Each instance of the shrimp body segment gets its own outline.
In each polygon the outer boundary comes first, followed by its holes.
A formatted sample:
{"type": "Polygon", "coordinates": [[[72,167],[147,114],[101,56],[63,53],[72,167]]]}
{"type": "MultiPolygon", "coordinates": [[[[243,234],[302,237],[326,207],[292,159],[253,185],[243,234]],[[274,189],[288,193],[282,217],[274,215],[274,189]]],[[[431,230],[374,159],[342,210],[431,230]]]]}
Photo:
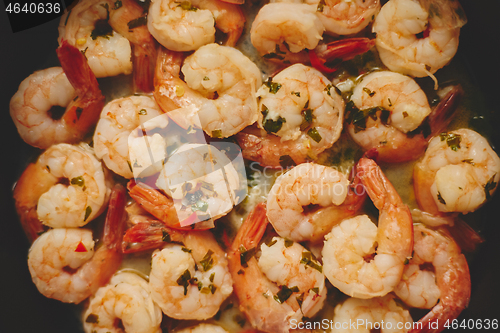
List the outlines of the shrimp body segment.
{"type": "Polygon", "coordinates": [[[211,233],[207,231],[192,231],[185,234],[181,239],[182,246],[178,244],[168,244],[161,249],[154,252],[152,258],[152,265],[149,285],[153,299],[167,316],[178,319],[192,319],[203,320],[213,317],[219,309],[221,304],[233,291],[233,283],[225,254],[211,233]]]}
{"type": "Polygon", "coordinates": [[[86,333],[124,332],[151,333],[161,333],[162,331],[160,327],[162,316],[161,310],[153,301],[150,294],[148,282],[137,274],[130,272],[117,272],[111,279],[107,285],[98,289],[96,293],[90,300],[89,305],[83,316],[84,320],[84,328],[86,333]],[[117,323],[119,322],[124,326],[123,331],[117,323]]]}
{"type": "Polygon", "coordinates": [[[199,48],[191,55],[187,57],[181,67],[182,59],[172,53],[164,52],[159,55],[160,59],[157,64],[157,79],[155,97],[162,109],[167,112],[174,121],[186,128],[190,126],[201,127],[209,136],[219,138],[233,135],[255,122],[257,118],[256,90],[262,83],[260,70],[253,62],[237,49],[227,46],[221,46],[217,44],[209,44],[199,48]],[[179,78],[179,68],[184,75],[185,82],[179,78]]]}
{"type": "Polygon", "coordinates": [[[203,323],[202,323],[195,326],[186,328],[181,330],[177,331],[177,333],[228,333],[226,330],[219,326],[211,324],[203,323]]]}
{"type": "Polygon", "coordinates": [[[361,180],[374,204],[380,211],[378,227],[365,215],[361,215],[345,220],[333,228],[331,232],[325,236],[325,243],[322,253],[325,275],[334,286],[349,296],[364,299],[386,295],[394,289],[400,280],[404,269],[404,263],[411,255],[413,243],[413,232],[412,219],[408,207],[404,204],[394,188],[373,160],[362,158],[358,164],[361,180]],[[364,259],[373,256],[373,259],[364,259]]]}
{"type": "Polygon", "coordinates": [[[348,197],[349,189],[349,181],[345,175],[332,168],[313,163],[302,163],[277,178],[268,196],[267,205],[267,216],[276,231],[281,236],[296,241],[319,241],[330,231],[333,226],[348,217],[352,216],[363,202],[363,196],[348,197]],[[316,208],[307,208],[315,205],[316,208]]]}
{"type": "Polygon", "coordinates": [[[421,327],[426,328],[436,325],[440,326],[434,332],[439,332],[443,330],[446,321],[456,319],[461,312],[468,304],[471,291],[471,283],[468,265],[465,257],[461,252],[460,248],[450,236],[428,228],[422,225],[415,225],[414,230],[414,253],[412,258],[406,266],[403,274],[403,278],[394,291],[398,297],[411,307],[426,308],[433,308],[430,312],[420,320],[421,327]],[[426,264],[432,264],[434,271],[428,271],[419,269],[426,264]]]}
{"type": "Polygon", "coordinates": [[[460,28],[466,23],[465,15],[458,1],[432,1],[390,0],[381,9],[373,24],[373,32],[377,34],[376,45],[382,62],[391,70],[417,77],[430,76],[449,62],[455,54],[458,48],[460,28]],[[423,32],[424,37],[420,39],[417,35],[423,32]]]}
{"type": "Polygon", "coordinates": [[[37,238],[30,248],[28,256],[28,265],[33,281],[38,289],[44,296],[68,303],[79,303],[95,293],[101,286],[105,285],[121,263],[122,256],[121,249],[122,237],[125,221],[124,217],[125,197],[125,191],[122,186],[116,185],[112,193],[109,207],[104,228],[103,244],[94,252],[94,242],[91,229],[61,228],[51,229],[37,238]]]}
{"type": "Polygon", "coordinates": [[[420,208],[429,213],[438,215],[443,213],[456,212],[466,213],[475,211],[493,194],[500,177],[500,159],[490,146],[485,138],[476,132],[468,129],[459,129],[449,132],[440,134],[431,140],[424,156],[415,166],[413,174],[415,195],[420,208]]]}
{"type": "Polygon", "coordinates": [[[302,163],[322,152],[333,145],[341,135],[344,110],[344,103],[340,95],[336,92],[331,83],[325,76],[315,69],[301,64],[295,64],[285,69],[262,85],[257,93],[259,100],[259,119],[257,124],[263,130],[259,132],[242,132],[237,135],[244,157],[258,162],[262,165],[276,167],[280,166],[280,160],[286,155],[297,164],[302,163]]]}
{"type": "Polygon", "coordinates": [[[215,0],[199,0],[187,1],[182,3],[170,0],[152,0],[150,6],[147,25],[150,32],[160,44],[172,51],[193,51],[204,45],[215,42],[215,37],[216,27],[229,36],[228,37],[225,45],[234,46],[238,40],[242,32],[245,22],[245,18],[242,11],[237,5],[215,0]]]}
{"type": "MultiPolygon", "coordinates": [[[[168,119],[165,117],[156,117],[163,114],[163,112],[152,97],[143,95],[145,96],[131,96],[117,99],[110,102],[103,108],[100,119],[96,127],[93,140],[96,156],[103,161],[109,169],[126,178],[131,178],[139,173],[139,166],[146,165],[149,158],[147,151],[143,146],[146,144],[142,141],[148,140],[151,148],[155,151],[161,151],[165,153],[166,146],[159,133],[157,133],[147,138],[132,134],[134,131],[141,131],[145,128],[144,123],[153,118],[157,121],[158,128],[165,128],[168,124],[168,119]]],[[[161,155],[159,159],[163,159],[166,157],[161,155]]]]}

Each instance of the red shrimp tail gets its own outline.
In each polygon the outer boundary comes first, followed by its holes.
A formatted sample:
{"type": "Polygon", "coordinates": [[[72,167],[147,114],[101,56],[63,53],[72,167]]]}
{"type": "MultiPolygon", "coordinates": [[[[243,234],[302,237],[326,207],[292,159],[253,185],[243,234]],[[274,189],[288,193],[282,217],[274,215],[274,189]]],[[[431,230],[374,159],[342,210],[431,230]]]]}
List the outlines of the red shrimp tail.
{"type": "Polygon", "coordinates": [[[70,104],[63,118],[68,125],[75,128],[75,140],[79,140],[84,135],[97,123],[102,109],[104,105],[105,97],[103,96],[96,78],[89,66],[85,55],[75,47],[71,45],[64,39],[57,50],[57,54],[62,67],[69,81],[76,91],[77,96],[70,104]]]}
{"type": "Polygon", "coordinates": [[[268,223],[266,205],[264,202],[256,205],[255,207],[249,214],[238,231],[238,232],[233,243],[233,250],[240,252],[240,246],[242,246],[248,250],[256,247],[262,238],[266,230],[268,223]]]}
{"type": "Polygon", "coordinates": [[[486,240],[470,226],[466,222],[459,218],[455,218],[453,226],[448,226],[446,227],[449,232],[455,241],[461,249],[465,252],[471,252],[475,250],[477,246],[486,240]]]}
{"type": "Polygon", "coordinates": [[[133,45],[133,55],[134,77],[134,81],[135,89],[144,92],[152,92],[154,89],[154,80],[156,60],[156,46],[153,47],[150,45],[143,46],[139,45],[133,45]]]}
{"type": "Polygon", "coordinates": [[[126,201],[126,191],[124,186],[120,184],[116,184],[112,191],[104,226],[104,230],[103,243],[110,249],[114,248],[121,251],[121,245],[126,223],[126,213],[125,209],[126,201]]]}
{"type": "Polygon", "coordinates": [[[429,115],[427,119],[428,123],[430,127],[430,135],[425,136],[430,138],[439,134],[445,129],[454,118],[457,113],[458,107],[462,98],[464,94],[463,89],[459,83],[451,89],[447,94],[438,104],[429,115]]]}
{"type": "Polygon", "coordinates": [[[322,72],[327,74],[335,72],[343,61],[347,61],[352,59],[356,56],[368,52],[375,44],[375,39],[363,38],[352,38],[335,41],[327,44],[326,47],[320,46],[313,50],[308,51],[311,64],[313,67],[322,72]]]}
{"type": "Polygon", "coordinates": [[[184,232],[174,229],[168,228],[165,224],[160,221],[152,221],[148,222],[142,222],[135,225],[128,229],[123,238],[122,247],[123,253],[133,253],[156,249],[162,247],[167,242],[181,242],[184,236],[184,232]]]}
{"type": "Polygon", "coordinates": [[[27,237],[29,242],[32,243],[42,234],[48,230],[48,227],[42,224],[42,223],[39,219],[35,208],[30,209],[23,207],[16,207],[16,209],[20,218],[21,225],[27,237]]]}

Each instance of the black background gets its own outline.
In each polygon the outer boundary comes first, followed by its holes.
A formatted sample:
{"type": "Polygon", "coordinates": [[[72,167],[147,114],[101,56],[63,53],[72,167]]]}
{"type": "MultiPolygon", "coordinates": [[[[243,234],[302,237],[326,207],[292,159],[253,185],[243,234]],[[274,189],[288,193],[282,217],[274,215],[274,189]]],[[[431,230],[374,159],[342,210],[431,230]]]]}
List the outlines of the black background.
{"type": "MultiPolygon", "coordinates": [[[[0,221],[0,332],[10,333],[41,332],[81,332],[81,325],[77,319],[73,306],[48,299],[39,294],[31,280],[26,262],[29,245],[19,224],[15,213],[11,190],[13,184],[24,168],[28,159],[37,150],[28,146],[20,139],[9,115],[9,100],[16,91],[21,81],[36,70],[58,65],[55,53],[57,46],[57,19],[31,29],[13,33],[4,9],[0,3],[0,78],[1,146],[0,221]]],[[[462,29],[458,57],[461,57],[472,77],[473,82],[483,92],[493,116],[492,127],[492,144],[500,150],[500,0],[461,0],[462,5],[468,18],[468,22],[462,29]]],[[[461,315],[460,319],[500,319],[500,193],[497,193],[489,204],[483,208],[481,218],[487,220],[487,224],[480,234],[488,240],[479,248],[470,264],[472,284],[472,295],[469,306],[461,315]]],[[[473,329],[466,331],[475,332],[480,331],[473,329]]]]}

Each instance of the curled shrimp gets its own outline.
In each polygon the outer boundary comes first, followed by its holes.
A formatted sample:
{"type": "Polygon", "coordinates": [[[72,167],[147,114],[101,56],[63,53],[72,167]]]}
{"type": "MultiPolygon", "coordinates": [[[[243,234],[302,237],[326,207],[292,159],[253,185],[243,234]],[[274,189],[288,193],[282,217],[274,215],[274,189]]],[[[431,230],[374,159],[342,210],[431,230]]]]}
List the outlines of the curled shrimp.
{"type": "Polygon", "coordinates": [[[359,178],[355,180],[353,186],[349,187],[349,182],[346,176],[333,168],[313,163],[302,163],[277,178],[268,196],[267,203],[267,216],[276,231],[281,236],[296,241],[304,241],[308,240],[314,242],[322,240],[332,227],[344,219],[353,215],[360,209],[364,201],[365,196],[361,194],[357,195],[356,188],[359,183],[359,178]]]}
{"type": "Polygon", "coordinates": [[[353,140],[362,147],[364,151],[376,150],[378,154],[378,160],[382,162],[403,162],[416,159],[423,154],[431,137],[437,134],[451,122],[463,94],[463,89],[458,85],[442,91],[446,94],[435,108],[431,110],[425,94],[415,81],[409,77],[398,73],[387,71],[378,71],[366,75],[354,89],[348,109],[346,119],[348,131],[353,140]]]}
{"type": "Polygon", "coordinates": [[[104,227],[104,233],[101,246],[95,251],[92,231],[87,229],[67,228],[58,228],[49,230],[36,239],[29,250],[28,259],[28,266],[34,283],[38,289],[44,296],[68,303],[79,303],[95,293],[99,287],[105,285],[121,263],[122,255],[121,250],[122,236],[124,229],[124,223],[125,189],[120,185],[116,185],[112,193],[104,227]]]}
{"type": "Polygon", "coordinates": [[[182,55],[165,51],[160,52],[157,65],[155,89],[155,98],[162,109],[167,112],[172,119],[183,127],[188,128],[189,126],[200,127],[210,136],[219,138],[233,135],[255,122],[257,115],[256,90],[261,84],[261,73],[257,66],[247,57],[237,49],[216,44],[209,44],[199,48],[182,62],[182,55]],[[185,82],[179,78],[180,69],[184,75],[185,82]]]}
{"type": "Polygon", "coordinates": [[[352,35],[360,32],[368,26],[374,19],[380,10],[380,0],[357,0],[353,1],[347,0],[325,0],[321,1],[315,0],[306,0],[306,3],[315,4],[317,13],[324,26],[327,33],[334,35],[352,35]]]}
{"type": "Polygon", "coordinates": [[[334,144],[340,136],[342,129],[344,106],[343,100],[326,77],[314,68],[299,64],[295,64],[285,69],[262,85],[257,93],[260,113],[257,123],[262,130],[249,129],[237,134],[236,138],[241,146],[244,157],[266,166],[279,167],[284,158],[292,159],[296,164],[302,163],[309,159],[313,159],[317,155],[334,144]]]}
{"type": "Polygon", "coordinates": [[[403,333],[407,332],[414,326],[412,318],[408,310],[401,307],[396,301],[393,295],[389,294],[383,297],[378,297],[370,299],[364,299],[350,298],[335,307],[331,333],[369,333],[378,330],[385,332],[403,333]]]}
{"type": "Polygon", "coordinates": [[[77,146],[65,144],[53,145],[40,156],[36,163],[30,164],[20,177],[14,190],[14,197],[16,204],[16,208],[22,223],[30,238],[34,239],[37,235],[33,233],[33,229],[40,231],[40,223],[53,227],[79,227],[86,224],[98,216],[106,207],[109,197],[109,191],[108,177],[100,162],[96,158],[88,145],[84,144],[77,146]]]}
{"type": "Polygon", "coordinates": [[[334,286],[344,293],[352,297],[365,299],[385,295],[393,290],[400,281],[404,267],[404,263],[411,255],[413,243],[413,233],[412,220],[409,209],[403,202],[392,185],[373,160],[361,158],[357,165],[361,180],[374,204],[379,210],[378,228],[366,215],[360,215],[343,221],[338,225],[333,227],[331,232],[325,236],[325,241],[322,253],[325,275],[334,286]]]}
{"type": "Polygon", "coordinates": [[[423,158],[415,164],[413,177],[415,196],[419,207],[426,212],[436,215],[446,214],[453,212],[468,213],[476,210],[489,199],[496,189],[500,176],[500,159],[490,146],[485,138],[476,132],[468,129],[460,129],[442,133],[431,140],[423,158]]]}
{"type": "Polygon", "coordinates": [[[266,4],[260,9],[252,24],[250,35],[252,44],[263,57],[270,59],[278,59],[283,58],[286,53],[298,53],[305,49],[314,49],[322,38],[324,27],[317,15],[314,8],[306,4],[298,3],[284,3],[283,2],[266,4]],[[287,47],[282,46],[285,42],[287,47]]]}
{"type": "Polygon", "coordinates": [[[219,326],[211,324],[206,323],[202,323],[195,326],[190,327],[182,329],[178,331],[175,332],[177,333],[228,333],[226,330],[219,326]]]}
{"type": "Polygon", "coordinates": [[[27,143],[33,146],[44,149],[58,143],[74,143],[79,142],[98,120],[99,114],[104,104],[104,97],[100,91],[98,83],[85,58],[77,49],[66,43],[62,43],[57,52],[62,67],[55,67],[33,73],[20,84],[19,88],[10,101],[10,114],[22,139],[27,143]],[[52,106],[66,107],[65,111],[60,119],[52,118],[52,106]]]}
{"type": "Polygon", "coordinates": [[[225,45],[235,46],[243,30],[245,21],[245,17],[239,6],[232,4],[216,0],[196,0],[179,2],[171,0],[152,0],[150,5],[147,25],[150,32],[160,44],[172,51],[193,51],[204,45],[215,42],[215,37],[216,27],[228,36],[225,45]]]}
{"type": "Polygon", "coordinates": [[[80,1],[62,16],[59,26],[59,40],[60,45],[64,41],[84,52],[89,65],[95,76],[99,78],[121,74],[131,74],[133,67],[131,59],[132,53],[131,46],[128,40],[120,34],[113,30],[108,21],[110,17],[110,12],[116,10],[115,2],[110,0],[87,0],[80,1]]]}
{"type": "MultiPolygon", "coordinates": [[[[165,152],[165,145],[164,141],[158,133],[152,135],[147,138],[143,135],[135,137],[132,132],[136,130],[142,131],[145,127],[144,123],[149,120],[153,119],[158,128],[165,128],[168,124],[168,117],[159,117],[163,112],[155,101],[153,96],[130,96],[116,99],[108,103],[103,109],[95,130],[93,138],[95,152],[96,156],[104,162],[109,169],[126,178],[131,178],[135,175],[139,175],[139,170],[145,169],[149,156],[144,148],[144,141],[148,140],[149,146],[156,151],[160,151],[165,152]]],[[[159,159],[163,159],[166,157],[161,155],[159,159]]]]}
{"type": "Polygon", "coordinates": [[[160,308],[154,302],[150,294],[148,282],[143,278],[132,272],[120,271],[112,276],[108,284],[98,289],[95,295],[91,297],[88,307],[83,316],[83,324],[85,332],[89,333],[98,332],[126,332],[149,333],[162,333],[160,326],[162,319],[162,313],[160,308]],[[120,329],[121,326],[124,330],[120,329]]]}
{"type": "Polygon", "coordinates": [[[410,307],[433,309],[419,321],[419,326],[411,332],[428,332],[430,327],[436,328],[431,332],[441,332],[445,327],[445,323],[457,318],[460,313],[468,304],[471,292],[471,283],[469,270],[465,256],[461,252],[460,248],[455,242],[450,235],[433,230],[421,225],[414,225],[414,252],[404,270],[402,279],[393,292],[410,307]],[[419,267],[432,264],[433,270],[423,270],[419,267]]]}
{"type": "Polygon", "coordinates": [[[265,204],[261,203],[256,206],[241,226],[228,252],[229,267],[234,281],[234,291],[240,302],[240,310],[245,313],[251,325],[260,331],[285,333],[290,331],[290,320],[300,320],[303,316],[311,317],[321,308],[326,296],[321,264],[317,262],[312,254],[297,243],[289,244],[282,238],[273,238],[270,243],[261,245],[262,254],[259,260],[253,255],[257,250],[258,245],[266,230],[267,222],[265,204]]]}
{"type": "Polygon", "coordinates": [[[425,0],[416,1],[408,0],[390,0],[382,8],[375,20],[373,26],[373,32],[377,34],[376,39],[376,46],[383,63],[391,70],[417,77],[431,76],[436,83],[437,89],[437,81],[433,75],[437,70],[445,66],[454,56],[458,48],[460,28],[467,22],[462,8],[456,0],[435,1],[425,0]],[[423,38],[418,37],[423,32],[423,38]]]}

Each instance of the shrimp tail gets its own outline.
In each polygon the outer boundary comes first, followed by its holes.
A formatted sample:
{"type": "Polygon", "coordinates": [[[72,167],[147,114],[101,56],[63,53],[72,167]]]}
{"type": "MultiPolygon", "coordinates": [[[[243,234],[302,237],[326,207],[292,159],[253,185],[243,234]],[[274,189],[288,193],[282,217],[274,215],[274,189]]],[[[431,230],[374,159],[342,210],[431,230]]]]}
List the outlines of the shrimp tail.
{"type": "Polygon", "coordinates": [[[183,232],[169,228],[163,223],[159,221],[152,221],[148,222],[142,222],[135,225],[128,229],[123,237],[122,248],[123,253],[132,253],[156,249],[159,248],[165,244],[165,242],[178,241],[182,241],[183,232]]]}
{"type": "Polygon", "coordinates": [[[336,71],[341,63],[352,59],[356,56],[368,52],[375,44],[375,39],[371,39],[362,37],[360,38],[352,38],[335,41],[327,44],[320,45],[314,49],[309,51],[309,57],[312,66],[321,72],[330,74],[336,71]]]}
{"type": "Polygon", "coordinates": [[[485,239],[480,235],[470,226],[466,222],[461,219],[457,217],[454,220],[453,226],[446,226],[449,232],[462,250],[466,252],[471,252],[475,250],[478,244],[484,243],[485,239]]]}
{"type": "Polygon", "coordinates": [[[359,171],[356,164],[351,170],[350,175],[351,182],[349,186],[347,197],[342,205],[345,206],[347,213],[351,215],[360,210],[364,203],[366,199],[366,192],[364,189],[361,179],[359,171]]]}
{"type": "Polygon", "coordinates": [[[78,97],[72,101],[67,109],[68,111],[64,114],[63,119],[69,126],[75,128],[74,141],[78,141],[96,124],[98,120],[106,98],[102,94],[95,76],[88,64],[86,57],[82,52],[65,40],[63,40],[60,46],[57,50],[57,54],[62,67],[69,81],[75,89],[78,97]]]}
{"type": "Polygon", "coordinates": [[[149,187],[145,184],[141,183],[137,184],[133,179],[127,185],[129,195],[147,211],[160,220],[170,226],[179,222],[175,210],[173,201],[169,198],[161,193],[159,191],[149,187]]]}
{"type": "Polygon", "coordinates": [[[429,139],[441,133],[448,125],[454,118],[460,102],[464,94],[463,89],[459,83],[451,89],[447,94],[439,103],[428,116],[427,121],[430,127],[430,135],[426,135],[429,139]]]}
{"type": "Polygon", "coordinates": [[[266,203],[259,203],[250,213],[245,221],[251,221],[246,223],[241,226],[237,235],[233,243],[233,247],[236,245],[235,251],[240,252],[240,246],[244,246],[244,248],[248,250],[256,247],[262,238],[266,230],[268,223],[266,208],[266,203]]]}
{"type": "Polygon", "coordinates": [[[112,191],[105,223],[104,228],[104,232],[103,243],[109,248],[121,250],[119,246],[121,243],[124,231],[125,225],[124,221],[126,212],[125,210],[126,198],[126,192],[125,187],[120,184],[116,184],[112,191]]]}

